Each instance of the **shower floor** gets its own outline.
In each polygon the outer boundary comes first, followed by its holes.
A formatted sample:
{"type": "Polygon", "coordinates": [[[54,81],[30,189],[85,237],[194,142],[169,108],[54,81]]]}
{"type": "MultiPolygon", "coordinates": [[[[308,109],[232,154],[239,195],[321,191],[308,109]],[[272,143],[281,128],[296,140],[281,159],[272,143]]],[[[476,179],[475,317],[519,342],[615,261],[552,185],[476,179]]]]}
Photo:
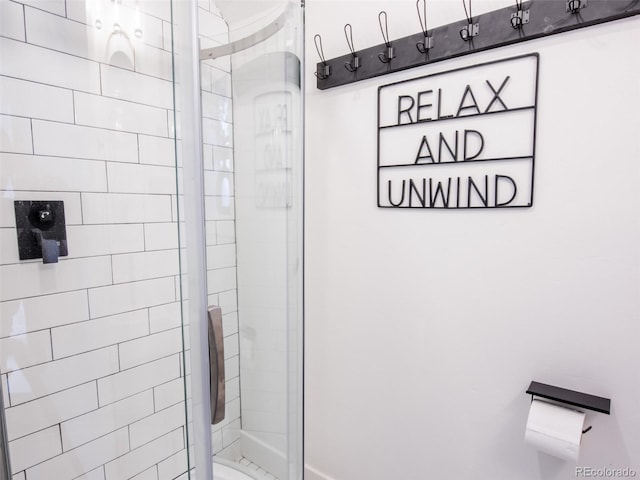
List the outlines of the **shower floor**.
{"type": "Polygon", "coordinates": [[[254,471],[254,474],[261,480],[265,479],[266,480],[278,480],[276,477],[245,458],[243,458],[236,462],[254,471]]]}
{"type": "Polygon", "coordinates": [[[245,458],[242,458],[236,462],[220,458],[216,458],[213,464],[214,470],[214,478],[217,480],[278,480],[276,477],[245,458]]]}

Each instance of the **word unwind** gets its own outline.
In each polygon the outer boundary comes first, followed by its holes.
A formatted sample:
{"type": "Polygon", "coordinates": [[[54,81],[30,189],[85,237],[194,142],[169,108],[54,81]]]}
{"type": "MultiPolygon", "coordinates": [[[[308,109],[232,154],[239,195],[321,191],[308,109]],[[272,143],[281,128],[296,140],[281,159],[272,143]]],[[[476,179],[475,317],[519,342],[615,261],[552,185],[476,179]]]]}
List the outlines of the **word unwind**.
{"type": "Polygon", "coordinates": [[[531,54],[408,80],[380,87],[378,94],[378,206],[386,208],[440,208],[444,209],[530,207],[533,203],[533,185],[538,65],[538,54],[531,54]]]}

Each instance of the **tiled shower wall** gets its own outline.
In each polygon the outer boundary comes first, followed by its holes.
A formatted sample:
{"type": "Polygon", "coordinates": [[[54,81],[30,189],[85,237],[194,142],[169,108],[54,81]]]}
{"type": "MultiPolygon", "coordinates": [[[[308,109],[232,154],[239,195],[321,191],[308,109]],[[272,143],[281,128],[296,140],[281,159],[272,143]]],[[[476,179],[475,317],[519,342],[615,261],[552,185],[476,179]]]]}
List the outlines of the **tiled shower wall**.
{"type": "MultiPolygon", "coordinates": [[[[0,0],[0,366],[14,480],[54,480],[174,479],[186,470],[184,399],[181,356],[182,345],[173,110],[170,2],[161,1],[128,1],[0,0]],[[70,255],[51,265],[18,259],[13,200],[64,200],[70,255]],[[116,19],[121,32],[112,34],[116,19]]],[[[232,187],[223,187],[232,178],[231,125],[205,109],[205,150],[210,303],[221,303],[226,313],[230,413],[238,396],[232,365],[237,362],[237,335],[234,232],[232,187]]],[[[230,106],[230,75],[221,63],[203,68],[203,87],[212,97],[209,104],[230,106]]],[[[219,430],[221,448],[234,444],[237,419],[230,416],[219,430]]],[[[198,2],[205,17],[220,28],[224,27],[209,10],[208,2],[198,2]]]]}

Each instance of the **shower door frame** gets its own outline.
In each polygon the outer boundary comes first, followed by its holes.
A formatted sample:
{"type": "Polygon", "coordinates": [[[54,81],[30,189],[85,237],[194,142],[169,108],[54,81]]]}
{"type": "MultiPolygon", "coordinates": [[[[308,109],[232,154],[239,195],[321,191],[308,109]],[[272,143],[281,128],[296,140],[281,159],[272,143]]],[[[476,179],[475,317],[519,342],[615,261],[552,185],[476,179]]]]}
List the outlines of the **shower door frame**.
{"type": "Polygon", "coordinates": [[[0,441],[1,445],[0,450],[0,480],[11,480],[12,475],[11,471],[11,467],[9,447],[5,416],[4,393],[2,385],[0,381],[0,441]]]}
{"type": "MultiPolygon", "coordinates": [[[[180,88],[182,135],[182,148],[184,183],[190,187],[184,189],[185,231],[188,245],[187,252],[191,356],[191,392],[192,404],[191,423],[194,430],[194,465],[189,465],[189,478],[194,467],[198,478],[213,479],[213,451],[211,435],[211,393],[209,388],[204,388],[209,384],[208,309],[206,257],[206,235],[205,226],[203,145],[200,62],[236,53],[256,45],[278,33],[286,24],[292,8],[301,8],[301,26],[304,30],[304,1],[300,4],[289,2],[281,15],[255,33],[222,46],[201,50],[198,34],[198,2],[172,2],[172,8],[177,8],[176,17],[179,27],[173,30],[173,37],[179,46],[179,54],[180,88]]],[[[300,288],[301,302],[299,343],[300,359],[298,363],[300,384],[299,388],[300,448],[299,464],[300,480],[304,479],[304,359],[304,242],[302,233],[300,246],[301,260],[301,275],[300,288]]],[[[304,151],[304,64],[301,59],[300,84],[302,109],[301,142],[301,155],[304,151]]],[[[304,232],[304,186],[300,190],[301,228],[304,232]]],[[[301,162],[300,181],[304,184],[304,162],[301,162]]],[[[304,35],[302,34],[301,54],[304,55],[304,35]]]]}

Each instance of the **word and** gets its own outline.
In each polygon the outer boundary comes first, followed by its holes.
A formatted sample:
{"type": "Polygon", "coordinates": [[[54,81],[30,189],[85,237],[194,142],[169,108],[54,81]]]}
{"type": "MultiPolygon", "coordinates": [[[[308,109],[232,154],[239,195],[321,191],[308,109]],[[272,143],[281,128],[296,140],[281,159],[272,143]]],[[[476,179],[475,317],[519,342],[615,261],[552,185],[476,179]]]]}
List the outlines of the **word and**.
{"type": "Polygon", "coordinates": [[[470,161],[479,157],[483,150],[485,144],[483,135],[478,130],[464,130],[461,136],[460,131],[456,130],[455,135],[447,140],[443,132],[439,132],[436,140],[432,137],[430,143],[428,135],[424,135],[419,147],[415,162],[416,164],[425,163],[441,163],[448,160],[454,162],[463,161],[470,161]],[[437,149],[432,150],[431,145],[435,142],[437,149]],[[472,149],[471,140],[475,138],[475,144],[472,149]],[[434,157],[433,150],[438,154],[434,157]],[[462,148],[459,147],[462,143],[462,148]]]}

